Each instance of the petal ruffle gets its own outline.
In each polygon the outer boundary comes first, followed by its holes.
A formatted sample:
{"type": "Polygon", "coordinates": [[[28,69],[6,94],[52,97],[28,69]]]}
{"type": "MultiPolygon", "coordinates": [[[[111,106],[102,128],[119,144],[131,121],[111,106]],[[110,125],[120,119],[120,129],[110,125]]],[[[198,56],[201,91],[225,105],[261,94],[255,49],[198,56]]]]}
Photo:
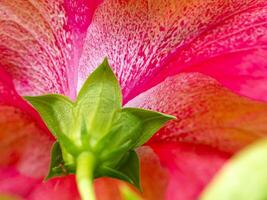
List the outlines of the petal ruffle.
{"type": "Polygon", "coordinates": [[[264,58],[266,54],[266,1],[262,0],[242,2],[238,0],[230,1],[223,0],[219,1],[208,0],[184,1],[167,0],[153,1],[121,1],[107,0],[99,7],[89,28],[85,42],[84,51],[79,64],[79,76],[78,85],[80,86],[94,68],[102,61],[103,57],[107,56],[120,79],[125,97],[125,102],[168,77],[184,70],[199,71],[204,72],[219,79],[223,84],[237,92],[254,98],[266,100],[266,89],[267,79],[262,75],[267,73],[266,62],[264,58]],[[259,85],[256,90],[252,81],[259,85]]]}
{"type": "Polygon", "coordinates": [[[133,99],[125,106],[140,107],[158,111],[176,116],[177,120],[170,122],[153,137],[149,142],[152,143],[163,141],[185,141],[191,143],[197,143],[209,145],[227,152],[233,152],[256,139],[267,135],[267,104],[254,101],[234,94],[222,86],[214,79],[198,73],[182,73],[178,75],[170,77],[158,85],[133,99]]]}

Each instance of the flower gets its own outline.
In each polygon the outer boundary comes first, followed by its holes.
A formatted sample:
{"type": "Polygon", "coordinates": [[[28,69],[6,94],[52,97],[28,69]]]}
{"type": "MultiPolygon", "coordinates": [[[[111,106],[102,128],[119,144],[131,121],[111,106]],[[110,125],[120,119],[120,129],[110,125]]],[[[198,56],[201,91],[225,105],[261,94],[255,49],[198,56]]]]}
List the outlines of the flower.
{"type": "MultiPolygon", "coordinates": [[[[247,1],[205,0],[183,1],[168,0],[146,1],[120,1],[110,0],[102,2],[85,0],[63,1],[43,1],[1,0],[0,5],[0,112],[0,154],[0,193],[13,195],[28,199],[79,199],[73,176],[55,179],[45,183],[41,180],[47,173],[51,146],[54,140],[38,114],[20,95],[37,95],[47,93],[60,93],[74,99],[83,82],[98,64],[107,56],[120,81],[123,91],[125,105],[151,109],[174,115],[178,118],[159,131],[147,144],[138,150],[141,161],[141,174],[144,199],[180,199],[185,200],[196,199],[212,178],[228,159],[241,148],[267,134],[266,102],[267,82],[266,44],[267,40],[266,35],[267,4],[265,0],[247,1]]],[[[120,199],[118,186],[120,182],[110,179],[97,179],[95,185],[99,199],[120,199]]]]}

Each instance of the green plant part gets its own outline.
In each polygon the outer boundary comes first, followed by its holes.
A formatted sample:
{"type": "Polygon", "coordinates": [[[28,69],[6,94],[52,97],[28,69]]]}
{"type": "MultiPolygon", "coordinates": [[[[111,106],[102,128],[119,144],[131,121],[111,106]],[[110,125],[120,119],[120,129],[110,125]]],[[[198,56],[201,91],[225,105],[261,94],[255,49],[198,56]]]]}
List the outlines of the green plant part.
{"type": "Polygon", "coordinates": [[[50,170],[47,179],[57,176],[72,174],[76,174],[76,177],[80,194],[83,200],[93,200],[94,196],[92,186],[94,178],[106,176],[123,180],[130,183],[141,190],[139,174],[139,161],[135,149],[144,143],[169,120],[175,119],[175,117],[157,112],[135,108],[122,108],[122,96],[119,84],[106,59],[103,63],[91,74],[82,87],[75,102],[62,95],[52,94],[42,96],[24,97],[37,110],[51,132],[56,137],[57,141],[54,145],[51,154],[51,161],[50,170]]]}
{"type": "Polygon", "coordinates": [[[200,200],[259,200],[263,200],[267,199],[267,172],[266,168],[267,158],[267,140],[261,140],[243,150],[231,159],[228,164],[226,164],[218,175],[214,179],[210,184],[205,190],[201,196],[200,200]]]}
{"type": "Polygon", "coordinates": [[[123,186],[120,186],[120,190],[122,197],[123,200],[141,200],[141,199],[135,192],[125,185],[121,185],[123,186]]]}

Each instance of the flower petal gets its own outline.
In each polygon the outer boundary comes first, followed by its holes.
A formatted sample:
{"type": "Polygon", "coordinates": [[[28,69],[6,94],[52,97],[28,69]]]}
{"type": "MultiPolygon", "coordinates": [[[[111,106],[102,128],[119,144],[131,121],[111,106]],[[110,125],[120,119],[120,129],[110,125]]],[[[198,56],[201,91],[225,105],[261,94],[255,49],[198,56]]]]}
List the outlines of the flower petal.
{"type": "Polygon", "coordinates": [[[78,86],[80,86],[92,70],[102,62],[103,57],[107,56],[118,76],[122,86],[126,102],[135,96],[157,84],[170,75],[173,75],[193,65],[199,66],[189,69],[193,71],[202,71],[215,77],[233,90],[252,97],[262,99],[266,90],[266,77],[262,75],[267,73],[266,62],[263,57],[266,53],[266,0],[260,0],[238,1],[240,0],[228,1],[201,0],[189,1],[161,0],[155,1],[124,1],[106,0],[98,9],[89,28],[85,42],[83,54],[80,61],[78,86]],[[215,57],[215,63],[201,63],[215,57]],[[258,88],[254,89],[253,81],[257,81],[258,88]],[[235,81],[230,83],[232,77],[236,77],[235,81]]]}
{"type": "Polygon", "coordinates": [[[8,194],[13,196],[24,197],[25,197],[34,189],[35,185],[39,184],[40,182],[40,180],[23,175],[16,170],[16,169],[10,167],[8,168],[1,168],[0,171],[0,200],[2,194],[8,194]]]}
{"type": "Polygon", "coordinates": [[[49,200],[53,199],[62,200],[80,200],[79,194],[75,183],[75,177],[73,176],[69,176],[65,177],[57,178],[52,179],[47,182],[44,182],[36,186],[34,190],[27,196],[27,199],[32,200],[49,200]]]}
{"type": "MultiPolygon", "coordinates": [[[[49,181],[38,184],[35,187],[27,197],[27,199],[32,200],[49,200],[53,199],[62,200],[80,200],[80,198],[75,179],[75,176],[71,175],[63,177],[50,179],[49,181]]],[[[120,196],[118,185],[122,183],[119,183],[121,182],[114,179],[106,178],[100,178],[102,179],[97,179],[95,182],[95,189],[97,197],[98,200],[110,200],[111,196],[113,200],[122,200],[120,196]]]]}
{"type": "Polygon", "coordinates": [[[27,0],[1,0],[0,5],[0,63],[7,72],[11,74],[19,93],[23,95],[34,95],[46,93],[61,93],[75,98],[76,93],[77,61],[81,47],[77,46],[77,37],[79,37],[79,45],[82,45],[82,36],[84,29],[87,29],[92,17],[95,8],[102,1],[77,0],[73,1],[67,0],[61,0],[57,1],[51,0],[41,0],[37,1],[27,0]]]}
{"type": "MultiPolygon", "coordinates": [[[[162,165],[168,170],[169,176],[169,180],[167,189],[165,195],[164,200],[193,200],[197,199],[199,195],[215,174],[222,166],[228,158],[229,158],[230,154],[223,153],[215,149],[206,146],[190,144],[183,144],[178,142],[170,143],[166,143],[152,145],[153,149],[159,158],[162,165]]],[[[156,195],[154,199],[157,199],[156,195]]]]}
{"type": "Polygon", "coordinates": [[[128,103],[126,106],[137,107],[141,107],[147,109],[155,110],[176,116],[178,120],[173,120],[157,133],[149,142],[152,143],[163,141],[185,141],[191,143],[198,143],[210,145],[224,151],[233,152],[258,138],[267,135],[267,104],[258,102],[233,94],[213,79],[204,75],[197,73],[182,73],[168,78],[160,84],[138,96],[128,103]]]}
{"type": "Polygon", "coordinates": [[[219,23],[212,27],[210,27],[189,44],[176,52],[161,72],[152,82],[158,82],[160,79],[163,80],[162,74],[175,74],[182,71],[200,72],[211,76],[233,91],[237,93],[254,99],[267,101],[267,62],[266,58],[267,52],[267,22],[267,2],[255,1],[256,2],[244,8],[239,8],[228,17],[224,19],[219,23]]]}
{"type": "Polygon", "coordinates": [[[0,52],[0,63],[11,75],[20,94],[34,95],[49,92],[69,94],[71,90],[69,80],[69,73],[66,67],[69,54],[68,45],[68,34],[63,28],[66,20],[64,10],[60,7],[63,1],[44,1],[16,0],[12,1],[6,0],[2,0],[0,4],[0,52]]]}
{"type": "Polygon", "coordinates": [[[0,167],[15,167],[22,174],[38,178],[46,175],[48,168],[50,153],[50,148],[54,140],[44,125],[38,114],[17,94],[8,76],[0,69],[0,140],[0,167]]]}

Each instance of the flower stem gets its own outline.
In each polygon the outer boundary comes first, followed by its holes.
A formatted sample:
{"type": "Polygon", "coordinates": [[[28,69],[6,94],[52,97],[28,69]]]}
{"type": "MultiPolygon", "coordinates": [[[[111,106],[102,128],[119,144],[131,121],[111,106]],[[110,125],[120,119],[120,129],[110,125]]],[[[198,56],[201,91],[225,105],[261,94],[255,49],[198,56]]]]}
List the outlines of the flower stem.
{"type": "Polygon", "coordinates": [[[76,179],[78,187],[79,192],[82,200],[95,200],[95,197],[93,183],[93,173],[95,161],[94,156],[89,152],[83,152],[78,156],[77,160],[76,179]]]}

